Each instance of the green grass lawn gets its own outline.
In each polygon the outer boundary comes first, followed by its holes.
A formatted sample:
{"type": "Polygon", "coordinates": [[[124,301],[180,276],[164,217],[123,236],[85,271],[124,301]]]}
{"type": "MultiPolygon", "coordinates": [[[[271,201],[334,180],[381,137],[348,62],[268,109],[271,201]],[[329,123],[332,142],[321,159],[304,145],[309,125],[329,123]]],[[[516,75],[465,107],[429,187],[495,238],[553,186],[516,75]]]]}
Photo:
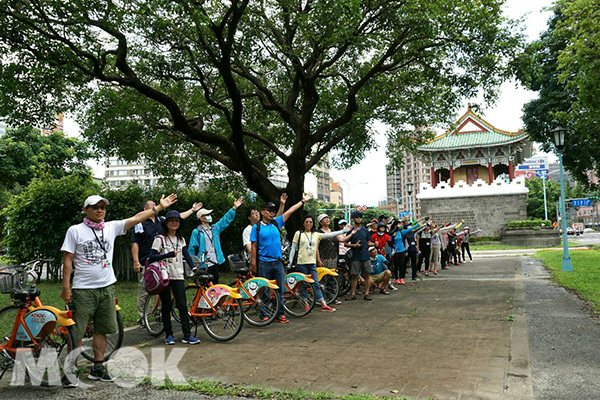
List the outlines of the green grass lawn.
{"type": "Polygon", "coordinates": [[[573,268],[573,272],[562,272],[562,252],[544,251],[538,251],[535,257],[543,261],[553,275],[553,279],[563,287],[577,291],[584,298],[589,300],[595,311],[600,313],[600,250],[578,250],[570,252],[573,268]]]}

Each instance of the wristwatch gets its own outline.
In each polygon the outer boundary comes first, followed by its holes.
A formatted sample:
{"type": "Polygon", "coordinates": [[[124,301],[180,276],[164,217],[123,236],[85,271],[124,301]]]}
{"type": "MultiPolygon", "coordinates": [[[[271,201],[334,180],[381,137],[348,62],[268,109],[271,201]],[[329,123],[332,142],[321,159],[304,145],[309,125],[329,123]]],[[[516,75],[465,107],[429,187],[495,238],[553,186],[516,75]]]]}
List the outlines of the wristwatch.
{"type": "Polygon", "coordinates": [[[157,211],[156,206],[153,206],[152,209],[156,215],[157,213],[158,215],[158,209],[157,211]]]}

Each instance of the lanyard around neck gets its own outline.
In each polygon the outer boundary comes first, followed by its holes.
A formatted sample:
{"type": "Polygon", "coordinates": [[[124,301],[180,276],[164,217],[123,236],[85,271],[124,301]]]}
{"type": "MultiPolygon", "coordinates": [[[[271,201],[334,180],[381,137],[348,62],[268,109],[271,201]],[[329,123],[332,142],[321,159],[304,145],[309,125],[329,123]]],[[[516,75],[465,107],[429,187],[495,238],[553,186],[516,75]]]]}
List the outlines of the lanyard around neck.
{"type": "Polygon", "coordinates": [[[104,257],[105,259],[107,255],[107,251],[104,246],[104,235],[103,230],[102,228],[101,233],[102,241],[101,241],[96,233],[94,228],[90,227],[94,235],[97,242],[104,253],[104,257]]]}

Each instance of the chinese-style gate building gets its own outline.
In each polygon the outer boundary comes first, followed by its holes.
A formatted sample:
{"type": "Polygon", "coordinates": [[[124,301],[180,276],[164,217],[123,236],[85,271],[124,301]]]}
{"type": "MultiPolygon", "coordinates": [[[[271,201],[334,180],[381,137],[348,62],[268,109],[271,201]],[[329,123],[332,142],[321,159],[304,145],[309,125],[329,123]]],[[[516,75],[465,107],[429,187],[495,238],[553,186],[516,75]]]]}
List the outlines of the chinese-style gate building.
{"type": "Polygon", "coordinates": [[[528,190],[525,186],[523,178],[515,177],[514,166],[521,163],[523,159],[531,156],[531,140],[524,131],[510,132],[498,129],[473,112],[469,107],[468,111],[449,129],[426,144],[418,148],[418,157],[430,167],[430,182],[422,182],[419,186],[418,198],[421,204],[421,214],[430,216],[439,222],[457,222],[464,218],[468,227],[482,229],[482,236],[499,236],[501,228],[510,220],[526,219],[526,202],[528,190]]]}

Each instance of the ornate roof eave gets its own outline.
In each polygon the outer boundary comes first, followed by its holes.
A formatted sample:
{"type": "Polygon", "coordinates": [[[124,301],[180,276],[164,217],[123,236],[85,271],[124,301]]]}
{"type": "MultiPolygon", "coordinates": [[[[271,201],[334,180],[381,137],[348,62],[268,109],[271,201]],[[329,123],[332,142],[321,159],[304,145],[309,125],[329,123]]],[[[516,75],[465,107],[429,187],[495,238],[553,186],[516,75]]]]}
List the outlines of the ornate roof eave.
{"type": "Polygon", "coordinates": [[[512,132],[499,129],[494,126],[476,114],[469,108],[453,125],[442,134],[436,136],[427,143],[430,143],[445,137],[446,136],[456,130],[459,125],[469,116],[473,117],[484,125],[490,130],[508,136],[519,136],[525,133],[521,130],[516,132],[512,132]]]}
{"type": "MultiPolygon", "coordinates": [[[[520,133],[519,136],[511,140],[505,142],[492,144],[481,144],[473,145],[470,147],[474,149],[481,148],[487,148],[500,147],[521,142],[530,138],[526,133],[520,133]]],[[[462,149],[465,147],[459,146],[454,147],[434,148],[433,149],[420,147],[416,149],[418,152],[427,153],[444,152],[462,149]]],[[[440,136],[441,139],[444,136],[440,136]]],[[[427,143],[430,144],[431,142],[427,143]]]]}

